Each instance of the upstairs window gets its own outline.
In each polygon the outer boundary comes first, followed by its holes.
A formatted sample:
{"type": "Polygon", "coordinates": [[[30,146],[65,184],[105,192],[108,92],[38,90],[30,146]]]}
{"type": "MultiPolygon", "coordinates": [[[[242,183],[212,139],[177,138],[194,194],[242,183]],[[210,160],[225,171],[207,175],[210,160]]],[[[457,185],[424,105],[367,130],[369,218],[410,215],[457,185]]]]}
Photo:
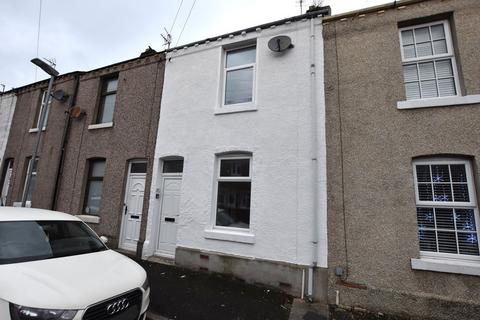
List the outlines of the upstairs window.
{"type": "Polygon", "coordinates": [[[39,129],[40,127],[40,123],[41,113],[43,112],[43,108],[46,106],[45,116],[43,121],[42,130],[45,130],[47,125],[48,117],[52,99],[48,99],[48,106],[47,103],[47,92],[46,90],[42,92],[40,101],[39,102],[36,109],[34,121],[32,127],[32,129],[39,129]]]}
{"type": "Polygon", "coordinates": [[[425,161],[414,161],[414,169],[417,212],[418,233],[421,253],[428,256],[435,257],[441,256],[450,258],[454,257],[468,259],[479,258],[479,240],[478,235],[479,219],[472,173],[470,162],[462,160],[433,159],[425,161]]]}
{"type": "Polygon", "coordinates": [[[252,102],[254,98],[254,85],[255,75],[256,53],[256,46],[250,46],[248,47],[226,51],[225,58],[224,79],[224,105],[232,105],[252,102]]]}
{"type": "Polygon", "coordinates": [[[454,96],[458,95],[458,78],[449,24],[447,20],[437,22],[419,25],[400,29],[401,50],[405,88],[407,100],[454,96]]]}
{"type": "Polygon", "coordinates": [[[228,227],[249,229],[250,223],[250,208],[251,186],[251,158],[247,156],[231,156],[227,157],[220,157],[217,176],[217,193],[216,214],[215,225],[218,227],[228,227]]]}
{"type": "Polygon", "coordinates": [[[91,215],[98,215],[100,210],[101,202],[102,199],[103,181],[105,170],[105,159],[94,159],[88,161],[88,172],[87,183],[85,193],[84,214],[91,215]]]}
{"type": "Polygon", "coordinates": [[[113,123],[113,116],[116,102],[116,98],[118,82],[118,77],[113,78],[107,78],[103,80],[100,100],[97,113],[96,122],[97,124],[106,123],[113,123]]]}

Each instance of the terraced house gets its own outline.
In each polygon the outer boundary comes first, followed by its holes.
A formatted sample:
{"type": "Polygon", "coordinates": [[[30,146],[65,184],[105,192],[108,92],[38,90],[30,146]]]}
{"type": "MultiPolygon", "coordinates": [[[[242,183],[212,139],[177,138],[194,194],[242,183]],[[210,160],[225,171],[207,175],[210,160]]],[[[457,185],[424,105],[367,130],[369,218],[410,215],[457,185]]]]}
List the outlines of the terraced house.
{"type": "MultiPolygon", "coordinates": [[[[9,93],[0,95],[0,167],[4,160],[4,155],[9,136],[12,119],[16,104],[16,95],[13,91],[9,93]]],[[[7,192],[9,188],[11,174],[13,165],[13,161],[10,159],[7,161],[5,161],[4,171],[0,177],[0,205],[4,205],[6,201],[7,192]]]]}
{"type": "Polygon", "coordinates": [[[329,255],[328,261],[330,272],[329,303],[361,307],[376,312],[436,319],[476,319],[480,313],[480,264],[478,232],[480,226],[478,210],[480,149],[480,66],[478,62],[480,46],[479,7],[477,0],[436,0],[424,1],[408,0],[324,19],[327,156],[329,255]]]}
{"type": "Polygon", "coordinates": [[[327,234],[326,225],[326,154],[325,137],[322,21],[330,12],[329,7],[321,7],[302,15],[203,40],[168,51],[154,164],[146,237],[143,246],[143,256],[173,259],[176,264],[199,270],[229,274],[248,281],[279,287],[297,296],[307,295],[326,301],[327,234]]]}

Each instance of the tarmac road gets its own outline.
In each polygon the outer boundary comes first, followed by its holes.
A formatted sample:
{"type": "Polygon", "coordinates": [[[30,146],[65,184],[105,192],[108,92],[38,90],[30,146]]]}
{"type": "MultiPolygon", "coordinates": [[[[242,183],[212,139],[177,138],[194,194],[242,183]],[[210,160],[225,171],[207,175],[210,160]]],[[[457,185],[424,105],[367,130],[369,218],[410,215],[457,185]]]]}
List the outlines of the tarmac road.
{"type": "Polygon", "coordinates": [[[278,290],[247,284],[242,281],[221,275],[204,272],[196,272],[172,266],[144,261],[137,261],[144,267],[148,274],[151,289],[150,318],[154,320],[156,314],[168,319],[183,320],[266,320],[288,320],[293,298],[278,290]]]}

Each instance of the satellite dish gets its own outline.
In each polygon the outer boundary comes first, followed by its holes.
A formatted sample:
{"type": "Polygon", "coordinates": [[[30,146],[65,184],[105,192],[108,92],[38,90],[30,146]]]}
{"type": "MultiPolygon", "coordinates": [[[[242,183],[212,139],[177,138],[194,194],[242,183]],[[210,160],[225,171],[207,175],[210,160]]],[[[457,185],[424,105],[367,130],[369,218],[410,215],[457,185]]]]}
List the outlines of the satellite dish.
{"type": "Polygon", "coordinates": [[[281,35],[272,38],[268,41],[268,45],[269,49],[275,52],[282,52],[288,49],[293,48],[293,44],[291,42],[291,38],[287,36],[283,35],[281,35]]]}
{"type": "Polygon", "coordinates": [[[65,101],[68,96],[63,90],[59,89],[52,93],[51,94],[52,97],[57,100],[62,102],[65,101]]]}
{"type": "Polygon", "coordinates": [[[77,119],[86,114],[86,112],[79,107],[72,107],[70,111],[70,117],[73,118],[77,119]]]}

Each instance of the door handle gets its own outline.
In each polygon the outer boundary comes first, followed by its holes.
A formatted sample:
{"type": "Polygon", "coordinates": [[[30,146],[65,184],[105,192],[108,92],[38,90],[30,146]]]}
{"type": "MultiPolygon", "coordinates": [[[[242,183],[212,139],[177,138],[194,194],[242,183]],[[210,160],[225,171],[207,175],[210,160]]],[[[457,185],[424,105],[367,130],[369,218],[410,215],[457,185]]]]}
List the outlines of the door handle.
{"type": "Polygon", "coordinates": [[[124,214],[126,215],[128,211],[128,207],[125,203],[124,214]]]}

